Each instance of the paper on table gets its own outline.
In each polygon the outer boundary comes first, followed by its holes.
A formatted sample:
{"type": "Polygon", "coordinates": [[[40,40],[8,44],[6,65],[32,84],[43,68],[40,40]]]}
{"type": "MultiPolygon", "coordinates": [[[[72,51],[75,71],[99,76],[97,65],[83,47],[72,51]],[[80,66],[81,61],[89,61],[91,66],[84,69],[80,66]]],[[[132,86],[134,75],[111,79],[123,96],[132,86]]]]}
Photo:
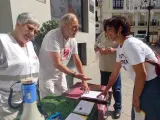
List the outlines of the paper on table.
{"type": "Polygon", "coordinates": [[[90,114],[92,109],[94,105],[94,103],[93,102],[89,102],[87,101],[81,100],[74,110],[73,112],[78,113],[84,115],[89,115],[90,114]]]}
{"type": "Polygon", "coordinates": [[[69,116],[64,120],[86,120],[86,118],[84,118],[81,116],[74,113],[70,113],[69,116]]]}
{"type": "Polygon", "coordinates": [[[84,97],[91,98],[98,99],[97,96],[102,92],[98,91],[89,91],[89,93],[85,93],[80,97],[84,97]]]}
{"type": "Polygon", "coordinates": [[[141,112],[139,112],[139,113],[135,111],[135,120],[145,120],[145,112],[141,110],[141,112]]]}

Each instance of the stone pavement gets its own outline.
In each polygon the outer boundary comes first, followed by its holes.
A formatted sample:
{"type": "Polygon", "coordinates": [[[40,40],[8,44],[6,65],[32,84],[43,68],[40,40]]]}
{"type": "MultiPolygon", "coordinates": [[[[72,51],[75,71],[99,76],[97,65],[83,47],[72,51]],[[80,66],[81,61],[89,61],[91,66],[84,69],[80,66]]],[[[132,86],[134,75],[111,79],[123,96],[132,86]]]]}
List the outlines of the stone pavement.
{"type": "MultiPolygon", "coordinates": [[[[117,120],[130,120],[131,112],[131,106],[132,96],[133,82],[134,81],[130,80],[127,74],[123,69],[122,72],[122,111],[121,118],[117,120]]],[[[87,76],[92,77],[92,80],[88,82],[96,84],[100,84],[100,74],[98,65],[98,61],[95,61],[95,62],[89,65],[84,67],[84,70],[87,76]]],[[[112,103],[110,107],[109,106],[109,111],[107,112],[105,118],[106,116],[107,120],[114,120],[113,117],[113,110],[114,110],[112,106],[114,104],[114,100],[112,100],[112,103]]],[[[74,80],[74,82],[80,81],[78,80],[74,80]]]]}

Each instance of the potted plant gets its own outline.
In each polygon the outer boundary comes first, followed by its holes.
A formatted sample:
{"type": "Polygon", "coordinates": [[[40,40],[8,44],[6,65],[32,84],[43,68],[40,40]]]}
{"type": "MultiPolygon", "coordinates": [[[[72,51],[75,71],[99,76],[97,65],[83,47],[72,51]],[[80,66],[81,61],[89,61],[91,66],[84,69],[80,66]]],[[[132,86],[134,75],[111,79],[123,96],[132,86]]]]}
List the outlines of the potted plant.
{"type": "Polygon", "coordinates": [[[59,21],[52,20],[48,20],[50,21],[47,21],[43,23],[41,28],[39,30],[37,34],[37,35],[33,41],[34,48],[37,55],[38,57],[39,53],[39,50],[41,46],[43,39],[48,32],[53,29],[55,29],[59,27],[59,21]]]}

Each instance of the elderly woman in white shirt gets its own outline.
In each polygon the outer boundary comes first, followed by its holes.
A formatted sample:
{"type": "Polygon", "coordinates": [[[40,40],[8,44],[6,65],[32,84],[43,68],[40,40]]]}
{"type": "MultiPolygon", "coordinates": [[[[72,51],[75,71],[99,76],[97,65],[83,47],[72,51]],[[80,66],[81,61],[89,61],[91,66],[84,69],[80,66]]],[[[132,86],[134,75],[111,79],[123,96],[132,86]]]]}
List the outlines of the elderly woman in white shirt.
{"type": "Polygon", "coordinates": [[[5,34],[0,34],[0,107],[0,120],[13,120],[18,114],[18,109],[13,109],[14,108],[18,108],[16,104],[21,102],[22,98],[20,94],[21,90],[21,84],[19,83],[13,86],[13,97],[11,102],[13,106],[12,107],[12,108],[8,105],[8,100],[9,96],[10,88],[16,81],[20,81],[22,77],[23,78],[26,78],[32,76],[35,81],[39,80],[38,79],[39,65],[39,61],[37,56],[34,50],[33,45],[31,41],[35,36],[36,35],[38,30],[39,24],[36,18],[30,13],[22,13],[18,15],[15,28],[11,33],[5,34]]]}
{"type": "MultiPolygon", "coordinates": [[[[146,116],[145,115],[145,120],[160,120],[160,86],[159,88],[160,83],[160,79],[158,75],[156,73],[155,68],[156,67],[151,64],[144,61],[148,60],[152,60],[156,62],[158,60],[157,59],[153,51],[144,43],[138,39],[134,37],[130,36],[130,25],[126,18],[119,16],[118,17],[114,17],[109,20],[109,22],[106,27],[106,31],[111,40],[116,41],[119,45],[118,49],[117,50],[117,54],[116,63],[113,71],[109,79],[109,82],[105,90],[99,95],[106,95],[109,89],[114,83],[115,82],[121,68],[122,67],[127,71],[128,71],[130,75],[132,80],[134,80],[133,100],[133,104],[134,110],[138,113],[142,111],[145,112],[146,116]]],[[[132,120],[134,120],[134,114],[132,114],[132,120]]]]}

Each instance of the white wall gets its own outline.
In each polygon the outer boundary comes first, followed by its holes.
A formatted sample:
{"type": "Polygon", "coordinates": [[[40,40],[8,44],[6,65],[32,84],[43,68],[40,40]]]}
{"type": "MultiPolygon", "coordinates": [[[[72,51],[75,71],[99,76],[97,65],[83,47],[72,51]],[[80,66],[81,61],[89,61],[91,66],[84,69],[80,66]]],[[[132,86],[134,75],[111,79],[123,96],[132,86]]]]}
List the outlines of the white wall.
{"type": "Polygon", "coordinates": [[[13,28],[12,22],[12,18],[10,6],[10,0],[0,0],[0,33],[6,33],[10,32],[13,28]]]}
{"type": "Polygon", "coordinates": [[[40,21],[40,25],[41,24],[46,21],[51,19],[50,6],[50,0],[46,0],[46,3],[43,3],[36,0],[10,0],[11,4],[12,17],[13,23],[13,27],[14,27],[16,23],[16,19],[18,15],[19,14],[23,12],[30,12],[34,14],[36,18],[40,21]]]}
{"type": "Polygon", "coordinates": [[[88,61],[92,61],[95,60],[95,54],[94,50],[95,36],[96,35],[95,28],[95,23],[96,25],[95,20],[95,13],[89,12],[89,37],[87,46],[88,52],[87,53],[87,57],[88,61]]]}
{"type": "MultiPolygon", "coordinates": [[[[85,5],[82,6],[84,6],[83,13],[83,18],[84,26],[83,26],[85,31],[83,32],[79,32],[76,37],[77,42],[80,43],[85,43],[88,45],[86,46],[87,48],[86,47],[87,52],[86,50],[87,54],[86,52],[87,56],[87,65],[90,64],[95,61],[94,42],[95,44],[95,4],[94,5],[94,13],[90,12],[89,9],[89,4],[90,0],[83,0],[85,5]]],[[[94,3],[96,2],[94,1],[96,0],[92,0],[94,3]]]]}

